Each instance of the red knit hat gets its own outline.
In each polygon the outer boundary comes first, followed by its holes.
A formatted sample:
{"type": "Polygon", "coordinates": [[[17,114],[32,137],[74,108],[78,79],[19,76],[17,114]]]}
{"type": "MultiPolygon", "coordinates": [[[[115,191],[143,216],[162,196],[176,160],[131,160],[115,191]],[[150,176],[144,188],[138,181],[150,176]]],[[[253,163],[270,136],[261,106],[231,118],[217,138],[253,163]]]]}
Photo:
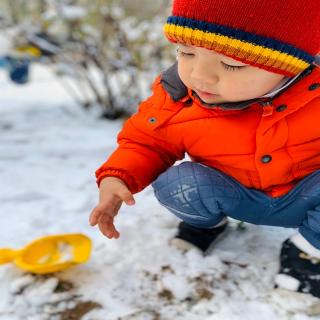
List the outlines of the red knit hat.
{"type": "Polygon", "coordinates": [[[172,13],[164,27],[164,32],[168,40],[175,43],[179,42],[206,48],[228,56],[236,60],[273,72],[292,77],[304,70],[312,64],[320,50],[320,0],[188,0],[174,0],[172,13]]]}

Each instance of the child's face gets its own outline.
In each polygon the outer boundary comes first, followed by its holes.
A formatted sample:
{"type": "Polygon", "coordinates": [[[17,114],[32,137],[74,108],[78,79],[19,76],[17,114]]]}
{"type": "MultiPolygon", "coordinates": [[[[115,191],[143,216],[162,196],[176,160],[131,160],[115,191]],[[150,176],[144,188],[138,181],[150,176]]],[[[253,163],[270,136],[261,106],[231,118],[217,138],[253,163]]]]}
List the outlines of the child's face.
{"type": "Polygon", "coordinates": [[[272,90],[285,76],[271,72],[255,67],[248,65],[213,51],[203,48],[179,44],[178,57],[178,72],[181,79],[186,86],[196,92],[203,101],[209,103],[235,102],[253,99],[265,94],[272,90]],[[200,91],[208,92],[216,95],[206,95],[200,91]]]}

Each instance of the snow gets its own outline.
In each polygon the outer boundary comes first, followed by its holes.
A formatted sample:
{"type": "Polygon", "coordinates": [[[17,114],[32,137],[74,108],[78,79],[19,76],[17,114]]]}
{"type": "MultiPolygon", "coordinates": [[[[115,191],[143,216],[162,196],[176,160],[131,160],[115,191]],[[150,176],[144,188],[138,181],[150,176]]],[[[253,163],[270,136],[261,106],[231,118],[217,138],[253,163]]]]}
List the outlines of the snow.
{"type": "Polygon", "coordinates": [[[65,5],[60,7],[61,12],[64,18],[71,20],[81,19],[81,18],[85,17],[87,13],[85,8],[80,6],[75,6],[68,5],[70,6],[65,5]]]}
{"type": "Polygon", "coordinates": [[[94,175],[95,170],[113,150],[116,144],[116,136],[122,125],[121,121],[98,120],[96,111],[86,112],[77,107],[61,87],[44,67],[32,66],[32,82],[24,86],[17,86],[9,82],[5,73],[0,74],[1,95],[0,100],[0,182],[1,224],[0,247],[18,249],[40,236],[59,233],[84,233],[93,240],[93,251],[89,262],[49,276],[36,276],[24,272],[12,264],[0,265],[0,320],[58,320],[61,312],[74,307],[80,302],[91,301],[100,305],[82,317],[83,320],[175,319],[192,320],[243,320],[271,320],[301,320],[320,319],[319,301],[309,296],[287,291],[274,289],[274,278],[278,269],[278,257],[281,243],[295,231],[288,229],[266,227],[247,224],[245,230],[237,229],[237,221],[231,220],[231,231],[214,249],[211,254],[205,257],[195,250],[184,253],[169,245],[169,241],[175,233],[178,220],[157,202],[150,186],[135,196],[136,205],[129,207],[124,205],[115,222],[122,236],[117,240],[110,240],[102,236],[97,229],[89,226],[88,217],[98,198],[94,175]],[[72,283],[71,288],[64,290],[57,290],[64,283],[72,283]]]}
{"type": "Polygon", "coordinates": [[[277,276],[276,274],[275,280],[276,284],[280,286],[281,288],[285,288],[285,289],[294,291],[298,290],[300,284],[299,280],[296,279],[285,274],[278,274],[277,276]]]}
{"type": "Polygon", "coordinates": [[[87,14],[87,12],[86,8],[78,5],[56,5],[58,4],[53,2],[49,7],[46,12],[44,12],[42,16],[44,20],[49,20],[54,19],[60,15],[61,15],[61,17],[66,19],[69,20],[76,20],[84,18],[87,14]]]}
{"type": "Polygon", "coordinates": [[[11,42],[8,35],[5,35],[5,33],[1,33],[3,34],[0,34],[0,56],[3,56],[8,55],[12,47],[11,42]]]}

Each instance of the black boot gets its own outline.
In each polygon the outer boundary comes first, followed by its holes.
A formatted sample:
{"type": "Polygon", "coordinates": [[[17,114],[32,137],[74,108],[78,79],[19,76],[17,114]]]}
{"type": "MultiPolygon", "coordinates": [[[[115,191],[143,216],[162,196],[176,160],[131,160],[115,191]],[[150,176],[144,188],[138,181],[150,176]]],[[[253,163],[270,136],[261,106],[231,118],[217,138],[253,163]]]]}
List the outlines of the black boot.
{"type": "Polygon", "coordinates": [[[288,239],[283,243],[280,255],[280,270],[275,280],[277,287],[298,292],[311,294],[315,297],[320,298],[320,260],[312,257],[305,253],[295,246],[293,242],[289,239],[288,239]]]}
{"type": "Polygon", "coordinates": [[[210,250],[213,245],[226,233],[228,222],[226,218],[224,223],[223,223],[217,227],[214,227],[209,229],[197,228],[190,225],[184,222],[180,222],[178,227],[178,231],[175,237],[171,240],[171,244],[184,251],[191,250],[189,249],[195,248],[199,249],[202,253],[207,254],[210,250]]]}

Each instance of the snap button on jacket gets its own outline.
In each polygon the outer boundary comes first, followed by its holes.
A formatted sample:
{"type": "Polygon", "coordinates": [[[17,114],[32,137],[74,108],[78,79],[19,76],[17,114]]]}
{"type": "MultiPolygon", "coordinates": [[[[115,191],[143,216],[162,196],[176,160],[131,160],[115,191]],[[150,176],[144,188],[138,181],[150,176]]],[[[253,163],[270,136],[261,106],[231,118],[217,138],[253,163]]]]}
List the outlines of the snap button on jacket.
{"type": "Polygon", "coordinates": [[[188,90],[187,96],[177,101],[171,98],[161,82],[161,74],[156,78],[152,86],[153,94],[140,104],[138,112],[127,121],[118,136],[118,147],[96,172],[97,184],[106,176],[113,176],[121,178],[133,193],[139,192],[153,181],[161,173],[188,154],[192,160],[217,169],[236,179],[246,187],[260,190],[274,197],[284,195],[302,178],[320,168],[320,67],[315,67],[309,74],[291,86],[273,100],[271,104],[263,106],[257,102],[242,110],[227,110],[217,107],[207,108],[188,90]],[[193,103],[186,107],[185,102],[191,99],[193,103]]]}

